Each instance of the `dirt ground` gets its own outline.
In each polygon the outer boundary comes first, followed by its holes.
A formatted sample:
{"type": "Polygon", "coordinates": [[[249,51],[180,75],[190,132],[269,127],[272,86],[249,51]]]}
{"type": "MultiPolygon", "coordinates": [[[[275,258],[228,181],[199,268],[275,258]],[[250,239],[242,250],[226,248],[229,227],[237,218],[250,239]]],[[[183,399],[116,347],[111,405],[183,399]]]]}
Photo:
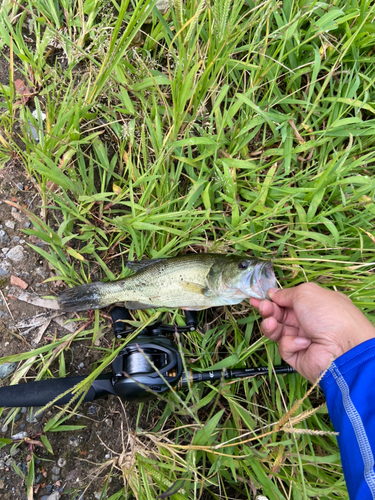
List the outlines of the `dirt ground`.
{"type": "MultiPolygon", "coordinates": [[[[69,425],[83,425],[84,429],[47,434],[54,453],[52,454],[39,444],[25,443],[25,435],[38,443],[44,426],[59,410],[55,406],[36,419],[27,408],[18,409],[10,422],[6,424],[10,410],[5,410],[0,417],[0,438],[9,438],[18,435],[19,446],[13,452],[10,445],[0,448],[0,499],[5,500],[27,500],[26,478],[31,448],[35,456],[34,499],[88,500],[108,497],[122,488],[124,484],[120,468],[116,469],[117,459],[122,452],[131,453],[132,436],[135,431],[138,405],[128,404],[124,407],[117,398],[110,398],[80,405],[79,414],[73,416],[65,423],[69,425]],[[106,494],[100,496],[111,467],[113,467],[106,494]],[[121,437],[121,427],[125,430],[121,437]]],[[[11,279],[18,278],[28,285],[27,292],[43,295],[49,293],[48,285],[42,282],[53,274],[44,260],[27,243],[43,247],[43,243],[34,236],[25,235],[22,230],[32,226],[24,212],[6,203],[10,201],[40,216],[41,200],[33,180],[29,178],[15,155],[0,172],[0,328],[1,334],[0,357],[27,352],[48,342],[56,335],[57,339],[67,334],[66,330],[52,320],[38,343],[32,344],[36,330],[26,333],[18,326],[20,321],[28,321],[46,310],[12,298],[19,287],[11,285],[11,279]]],[[[65,357],[67,373],[71,375],[83,375],[91,372],[93,364],[99,355],[90,344],[73,342],[65,357]]],[[[2,84],[9,85],[8,61],[0,56],[0,80],[2,84]]],[[[100,347],[111,346],[113,335],[108,320],[108,326],[100,340],[100,347]]],[[[144,429],[151,429],[155,423],[141,419],[137,424],[144,429]]],[[[50,368],[55,377],[58,373],[58,366],[56,362],[50,368]]],[[[33,380],[36,373],[31,369],[27,374],[27,379],[33,380]]],[[[0,381],[0,386],[9,384],[9,378],[0,381]]],[[[22,78],[16,71],[14,78],[22,78]]],[[[159,414],[157,408],[153,415],[159,414]]]]}

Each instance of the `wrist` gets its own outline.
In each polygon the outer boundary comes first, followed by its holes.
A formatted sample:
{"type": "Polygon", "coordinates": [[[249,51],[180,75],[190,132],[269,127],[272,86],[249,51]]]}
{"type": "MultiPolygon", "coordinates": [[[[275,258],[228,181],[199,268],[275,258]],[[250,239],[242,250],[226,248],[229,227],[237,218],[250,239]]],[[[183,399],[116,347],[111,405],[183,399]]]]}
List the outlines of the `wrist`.
{"type": "Polygon", "coordinates": [[[351,350],[357,346],[371,339],[375,339],[375,327],[370,323],[367,325],[359,325],[355,328],[357,333],[350,332],[345,336],[341,339],[339,351],[341,351],[340,355],[341,355],[351,350]]]}

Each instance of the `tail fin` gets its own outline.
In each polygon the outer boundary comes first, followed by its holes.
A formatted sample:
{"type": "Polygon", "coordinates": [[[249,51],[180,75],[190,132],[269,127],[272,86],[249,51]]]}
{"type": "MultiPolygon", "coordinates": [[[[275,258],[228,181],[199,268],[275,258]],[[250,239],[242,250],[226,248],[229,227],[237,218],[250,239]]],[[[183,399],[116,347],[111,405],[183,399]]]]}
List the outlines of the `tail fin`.
{"type": "Polygon", "coordinates": [[[65,290],[58,295],[58,300],[60,309],[68,312],[79,311],[102,308],[119,301],[117,294],[120,291],[117,283],[112,283],[94,282],[65,290]]]}

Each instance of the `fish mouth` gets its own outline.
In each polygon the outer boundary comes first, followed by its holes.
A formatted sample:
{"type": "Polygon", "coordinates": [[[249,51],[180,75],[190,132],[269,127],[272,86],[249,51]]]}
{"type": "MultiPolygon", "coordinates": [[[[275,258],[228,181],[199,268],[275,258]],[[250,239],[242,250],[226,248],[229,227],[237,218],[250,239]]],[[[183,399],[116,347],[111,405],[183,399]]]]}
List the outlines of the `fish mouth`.
{"type": "Polygon", "coordinates": [[[250,282],[251,296],[262,300],[265,299],[269,299],[269,296],[267,294],[268,289],[277,287],[277,283],[271,260],[257,264],[251,277],[250,282]]]}

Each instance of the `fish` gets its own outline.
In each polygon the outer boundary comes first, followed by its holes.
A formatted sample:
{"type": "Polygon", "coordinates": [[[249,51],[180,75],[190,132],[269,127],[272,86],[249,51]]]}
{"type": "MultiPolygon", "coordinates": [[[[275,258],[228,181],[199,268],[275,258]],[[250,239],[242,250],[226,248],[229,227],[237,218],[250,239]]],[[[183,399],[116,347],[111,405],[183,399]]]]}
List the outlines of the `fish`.
{"type": "Polygon", "coordinates": [[[61,311],[81,311],[102,308],[117,303],[122,303],[129,309],[179,308],[185,310],[201,310],[213,307],[237,304],[248,298],[268,299],[267,289],[277,287],[272,262],[246,256],[205,253],[206,254],[186,254],[178,257],[144,260],[134,262],[130,261],[125,265],[136,273],[119,281],[109,282],[94,282],[74,287],[60,292],[57,298],[61,311]]]}

